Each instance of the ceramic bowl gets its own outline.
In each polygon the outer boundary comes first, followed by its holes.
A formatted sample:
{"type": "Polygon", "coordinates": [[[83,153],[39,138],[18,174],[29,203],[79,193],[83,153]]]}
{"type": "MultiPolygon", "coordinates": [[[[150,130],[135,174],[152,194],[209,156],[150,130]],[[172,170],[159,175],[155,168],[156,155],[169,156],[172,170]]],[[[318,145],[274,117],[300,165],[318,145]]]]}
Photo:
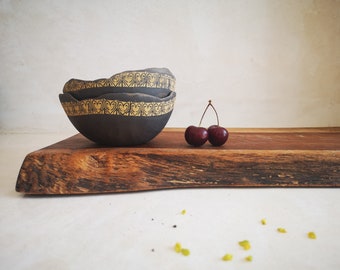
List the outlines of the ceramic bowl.
{"type": "Polygon", "coordinates": [[[69,119],[77,130],[83,135],[94,142],[104,145],[111,146],[132,146],[146,143],[159,134],[165,126],[169,119],[173,110],[176,96],[175,92],[170,90],[168,94],[160,97],[156,94],[154,95],[139,92],[108,93],[92,98],[85,98],[78,99],[70,93],[59,94],[59,99],[69,119]]]}
{"type": "Polygon", "coordinates": [[[90,81],[75,79],[68,80],[64,86],[63,93],[68,93],[78,100],[82,100],[91,98],[95,98],[102,95],[110,93],[142,93],[162,98],[166,98],[175,87],[175,78],[168,68],[147,68],[149,69],[137,70],[132,70],[126,71],[116,74],[109,78],[90,81]]]}

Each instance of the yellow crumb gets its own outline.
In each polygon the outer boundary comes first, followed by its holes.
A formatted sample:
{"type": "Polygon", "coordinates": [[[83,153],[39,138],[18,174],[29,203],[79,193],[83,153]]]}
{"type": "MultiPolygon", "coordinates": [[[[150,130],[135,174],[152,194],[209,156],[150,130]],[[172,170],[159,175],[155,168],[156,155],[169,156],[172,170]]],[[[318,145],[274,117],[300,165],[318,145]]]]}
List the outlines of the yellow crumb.
{"type": "Polygon", "coordinates": [[[308,238],[312,239],[316,239],[316,234],[313,232],[309,232],[308,234],[308,238]]]}
{"type": "Polygon", "coordinates": [[[223,261],[231,261],[233,259],[233,255],[231,254],[227,254],[229,253],[225,254],[222,258],[223,261]]]}
{"type": "Polygon", "coordinates": [[[249,262],[250,262],[254,259],[253,258],[250,254],[249,256],[245,257],[245,260],[249,262]]]}
{"type": "Polygon", "coordinates": [[[182,249],[181,244],[180,243],[176,243],[174,247],[174,250],[178,253],[180,253],[182,249]]]}
{"type": "Polygon", "coordinates": [[[182,250],[181,248],[181,253],[185,256],[189,256],[190,254],[190,250],[185,248],[183,248],[182,250]]]}
{"type": "Polygon", "coordinates": [[[277,231],[281,233],[287,233],[286,229],[280,227],[276,229],[278,230],[277,231]]]}
{"type": "Polygon", "coordinates": [[[243,247],[244,250],[249,250],[251,247],[250,242],[247,240],[242,240],[244,241],[240,241],[239,244],[242,248],[243,247]]]}
{"type": "Polygon", "coordinates": [[[190,250],[186,248],[182,248],[182,246],[178,241],[174,246],[174,248],[175,252],[180,253],[185,256],[189,256],[190,254],[190,250]]]}
{"type": "Polygon", "coordinates": [[[184,208],[181,212],[182,215],[185,215],[186,214],[186,210],[184,208]]]}
{"type": "Polygon", "coordinates": [[[267,224],[267,220],[266,219],[262,219],[261,222],[262,225],[266,225],[267,224]]]}

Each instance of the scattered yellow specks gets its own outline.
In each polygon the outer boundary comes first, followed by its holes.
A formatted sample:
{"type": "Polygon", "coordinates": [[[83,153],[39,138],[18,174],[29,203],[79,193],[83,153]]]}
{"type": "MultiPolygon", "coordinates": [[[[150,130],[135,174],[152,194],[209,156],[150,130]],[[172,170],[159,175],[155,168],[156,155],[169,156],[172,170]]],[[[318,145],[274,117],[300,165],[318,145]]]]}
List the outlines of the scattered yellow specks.
{"type": "Polygon", "coordinates": [[[182,215],[185,215],[186,214],[186,210],[184,208],[181,212],[182,215]]]}
{"type": "Polygon", "coordinates": [[[190,250],[185,248],[181,249],[181,251],[182,255],[187,256],[191,255],[190,254],[190,250]]]}
{"type": "Polygon", "coordinates": [[[174,247],[174,250],[178,253],[180,253],[182,249],[182,248],[181,244],[177,242],[174,247]]]}
{"type": "Polygon", "coordinates": [[[226,254],[222,257],[223,262],[224,261],[231,261],[233,259],[233,255],[228,253],[226,254]]]}
{"type": "Polygon", "coordinates": [[[249,250],[251,247],[250,242],[247,240],[242,240],[244,241],[240,241],[239,244],[242,248],[243,247],[244,250],[249,250]]]}
{"type": "Polygon", "coordinates": [[[267,220],[266,219],[262,219],[261,222],[262,225],[266,225],[267,224],[267,220]]]}
{"type": "Polygon", "coordinates": [[[286,229],[280,227],[276,229],[278,230],[277,231],[280,233],[287,233],[286,229]]]}
{"type": "Polygon", "coordinates": [[[313,232],[308,232],[308,238],[312,239],[316,239],[316,234],[313,232]]]}
{"type": "Polygon", "coordinates": [[[245,260],[249,262],[250,262],[254,259],[253,258],[250,254],[249,256],[245,257],[245,260]]]}

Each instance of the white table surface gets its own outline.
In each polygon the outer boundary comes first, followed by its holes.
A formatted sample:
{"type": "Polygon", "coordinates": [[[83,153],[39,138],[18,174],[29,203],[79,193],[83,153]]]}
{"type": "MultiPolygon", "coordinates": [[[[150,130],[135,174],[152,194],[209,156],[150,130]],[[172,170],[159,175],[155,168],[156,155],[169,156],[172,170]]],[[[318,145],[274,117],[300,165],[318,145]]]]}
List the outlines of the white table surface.
{"type": "Polygon", "coordinates": [[[340,189],[275,189],[263,188],[250,189],[244,188],[167,190],[122,194],[70,196],[25,196],[15,192],[16,179],[21,165],[26,154],[66,138],[74,134],[1,134],[0,139],[0,269],[207,269],[340,269],[340,189]],[[190,249],[191,255],[186,257],[173,251],[173,246],[177,242],[190,249]],[[244,251],[237,242],[248,239],[252,246],[250,250],[244,251]],[[220,258],[227,253],[233,254],[233,260],[226,262],[220,258]],[[315,241],[307,237],[308,231],[314,231],[318,237],[315,241]],[[288,233],[282,234],[277,232],[278,227],[284,227],[288,233]],[[253,262],[247,262],[243,259],[249,255],[253,256],[253,262]],[[266,218],[267,222],[265,226],[260,223],[262,218],[266,218]],[[186,209],[186,215],[181,214],[182,209],[186,209]]]}

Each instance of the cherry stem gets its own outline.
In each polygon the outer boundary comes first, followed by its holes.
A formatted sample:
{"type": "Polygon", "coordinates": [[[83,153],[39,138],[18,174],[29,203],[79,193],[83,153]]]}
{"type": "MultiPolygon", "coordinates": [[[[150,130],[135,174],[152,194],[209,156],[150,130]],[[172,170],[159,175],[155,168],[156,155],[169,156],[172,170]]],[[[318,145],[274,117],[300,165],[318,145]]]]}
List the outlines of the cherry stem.
{"type": "Polygon", "coordinates": [[[215,108],[212,104],[212,101],[210,100],[209,99],[208,104],[205,109],[203,113],[199,123],[199,127],[200,127],[203,119],[206,112],[209,107],[210,105],[211,107],[214,111],[217,119],[217,124],[219,127],[219,119],[218,114],[215,108]]]}

